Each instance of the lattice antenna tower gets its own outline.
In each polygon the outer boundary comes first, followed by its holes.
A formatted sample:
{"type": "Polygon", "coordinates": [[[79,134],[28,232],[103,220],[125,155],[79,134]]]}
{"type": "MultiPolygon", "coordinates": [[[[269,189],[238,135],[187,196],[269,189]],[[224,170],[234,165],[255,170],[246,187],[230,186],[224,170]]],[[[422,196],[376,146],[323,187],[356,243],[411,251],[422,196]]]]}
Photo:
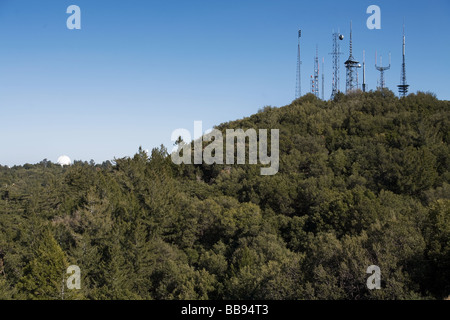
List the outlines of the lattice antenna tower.
{"type": "Polygon", "coordinates": [[[314,61],[314,82],[313,93],[317,96],[315,97],[319,98],[319,71],[320,73],[319,66],[318,47],[318,45],[316,45],[316,55],[314,61]]]}
{"type": "Polygon", "coordinates": [[[377,65],[377,52],[376,55],[376,62],[375,66],[376,68],[380,73],[379,88],[377,89],[383,90],[385,87],[385,81],[384,72],[390,69],[391,67],[391,54],[389,54],[389,66],[383,67],[382,60],[382,56],[380,56],[380,66],[377,65]]]}
{"type": "Polygon", "coordinates": [[[301,51],[300,41],[302,32],[300,29],[298,32],[298,47],[297,60],[296,79],[296,90],[295,97],[296,99],[300,98],[302,94],[301,85],[301,63],[302,65],[301,58],[301,51]]]}
{"type": "Polygon", "coordinates": [[[403,24],[403,48],[402,52],[403,56],[402,67],[400,85],[397,86],[399,91],[399,96],[402,97],[406,97],[408,92],[409,86],[407,83],[406,76],[406,67],[405,48],[406,44],[405,43],[405,24],[403,24]]]}
{"type": "Polygon", "coordinates": [[[344,38],[344,36],[338,31],[336,34],[333,29],[332,37],[333,43],[332,49],[332,53],[330,53],[332,56],[332,66],[333,70],[332,81],[332,90],[331,99],[333,100],[337,93],[340,92],[340,55],[344,54],[340,51],[340,43],[344,38]]]}
{"type": "Polygon", "coordinates": [[[352,45],[353,47],[352,38],[352,23],[351,21],[350,28],[350,37],[349,56],[348,60],[345,62],[346,70],[347,70],[346,75],[346,91],[347,93],[355,90],[358,89],[358,68],[362,68],[358,61],[353,57],[353,50],[352,45]]]}

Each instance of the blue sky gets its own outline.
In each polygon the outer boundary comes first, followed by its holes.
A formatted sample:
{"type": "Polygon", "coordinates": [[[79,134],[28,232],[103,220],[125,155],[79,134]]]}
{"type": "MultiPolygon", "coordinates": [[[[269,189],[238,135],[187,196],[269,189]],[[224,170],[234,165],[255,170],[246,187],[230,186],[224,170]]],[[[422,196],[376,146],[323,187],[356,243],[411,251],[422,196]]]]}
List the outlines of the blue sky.
{"type": "MultiPolygon", "coordinates": [[[[147,150],[162,144],[171,149],[171,132],[179,127],[193,131],[193,121],[202,119],[204,128],[250,115],[266,105],[281,106],[289,104],[295,97],[297,30],[302,28],[302,74],[303,94],[309,90],[309,78],[313,71],[313,60],[317,43],[320,57],[325,57],[325,97],[329,98],[331,91],[331,31],[338,28],[347,38],[341,43],[342,63],[347,59],[349,23],[353,21],[354,56],[362,62],[362,51],[366,49],[367,81],[369,89],[375,89],[379,75],[374,67],[376,50],[386,58],[392,51],[392,69],[386,72],[386,85],[395,91],[400,80],[402,25],[405,18],[407,35],[407,75],[411,91],[432,91],[441,99],[450,100],[449,82],[446,76],[450,74],[450,41],[449,28],[450,2],[446,0],[412,1],[357,0],[353,1],[253,0],[133,0],[129,1],[83,0],[0,0],[0,150],[0,164],[9,165],[40,162],[44,157],[55,162],[59,155],[66,154],[73,159],[100,162],[134,154],[140,145],[147,150]],[[73,3],[81,8],[81,30],[67,30],[67,7],[73,3]],[[373,4],[381,7],[381,30],[368,30],[366,8],[373,4]]],[[[345,69],[341,68],[341,89],[345,89],[345,69]]]]}

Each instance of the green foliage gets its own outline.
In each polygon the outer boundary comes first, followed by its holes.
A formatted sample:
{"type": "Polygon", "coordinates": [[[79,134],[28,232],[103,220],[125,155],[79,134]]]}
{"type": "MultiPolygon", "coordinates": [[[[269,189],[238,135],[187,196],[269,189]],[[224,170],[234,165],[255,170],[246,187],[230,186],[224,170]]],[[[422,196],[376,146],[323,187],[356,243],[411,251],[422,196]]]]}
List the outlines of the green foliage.
{"type": "Polygon", "coordinates": [[[450,290],[450,200],[446,199],[438,200],[430,206],[428,231],[427,234],[428,245],[427,256],[431,261],[431,274],[434,276],[427,280],[432,283],[433,292],[434,291],[442,298],[447,297],[450,290]]]}
{"type": "Polygon", "coordinates": [[[174,165],[164,146],[147,153],[140,148],[134,156],[100,164],[76,161],[71,167],[62,167],[45,160],[38,164],[0,168],[0,299],[356,299],[441,299],[450,295],[450,104],[426,93],[413,94],[398,100],[391,91],[339,95],[332,101],[322,101],[309,94],[282,108],[266,107],[248,118],[219,125],[217,129],[280,129],[280,169],[276,176],[261,176],[259,165],[174,165]],[[68,265],[78,265],[81,270],[81,290],[68,290],[64,285],[68,265]],[[366,270],[371,264],[381,267],[382,289],[370,291],[366,286],[366,270]]]}
{"type": "Polygon", "coordinates": [[[65,272],[68,265],[64,253],[48,229],[45,229],[40,238],[34,253],[33,257],[25,267],[23,272],[23,276],[19,281],[17,287],[20,295],[22,295],[27,299],[63,299],[63,287],[65,279],[65,272]]]}

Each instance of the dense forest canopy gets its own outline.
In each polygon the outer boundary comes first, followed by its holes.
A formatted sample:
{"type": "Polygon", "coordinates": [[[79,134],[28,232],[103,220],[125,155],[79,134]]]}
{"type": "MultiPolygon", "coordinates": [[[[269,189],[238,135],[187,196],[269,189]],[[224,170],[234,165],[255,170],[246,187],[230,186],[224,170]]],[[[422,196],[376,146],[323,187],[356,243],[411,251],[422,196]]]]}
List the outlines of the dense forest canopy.
{"type": "Polygon", "coordinates": [[[0,166],[0,299],[442,299],[450,295],[450,102],[437,100],[433,94],[419,93],[398,100],[389,90],[366,93],[339,94],[333,101],[322,101],[309,94],[284,107],[266,107],[248,118],[219,125],[217,129],[280,129],[280,169],[275,176],[260,176],[259,165],[174,165],[164,146],[148,154],[140,149],[134,156],[100,164],[79,162],[63,167],[46,160],[36,164],[10,167],[0,166]],[[63,286],[68,265],[78,265],[81,270],[81,290],[69,290],[63,286]],[[375,264],[381,268],[382,286],[381,290],[368,290],[366,268],[375,264]]]}

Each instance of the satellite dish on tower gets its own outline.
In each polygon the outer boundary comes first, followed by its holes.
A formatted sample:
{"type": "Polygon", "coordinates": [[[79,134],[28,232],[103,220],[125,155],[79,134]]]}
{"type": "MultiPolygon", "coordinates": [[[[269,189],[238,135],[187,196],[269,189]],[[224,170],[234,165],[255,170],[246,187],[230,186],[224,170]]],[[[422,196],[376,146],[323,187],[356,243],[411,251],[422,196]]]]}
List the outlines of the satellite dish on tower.
{"type": "Polygon", "coordinates": [[[67,166],[71,165],[71,160],[68,156],[64,155],[60,156],[57,160],[57,163],[63,167],[63,166],[67,166]]]}
{"type": "Polygon", "coordinates": [[[340,34],[339,37],[340,40],[343,40],[344,39],[344,35],[340,34]]]}

